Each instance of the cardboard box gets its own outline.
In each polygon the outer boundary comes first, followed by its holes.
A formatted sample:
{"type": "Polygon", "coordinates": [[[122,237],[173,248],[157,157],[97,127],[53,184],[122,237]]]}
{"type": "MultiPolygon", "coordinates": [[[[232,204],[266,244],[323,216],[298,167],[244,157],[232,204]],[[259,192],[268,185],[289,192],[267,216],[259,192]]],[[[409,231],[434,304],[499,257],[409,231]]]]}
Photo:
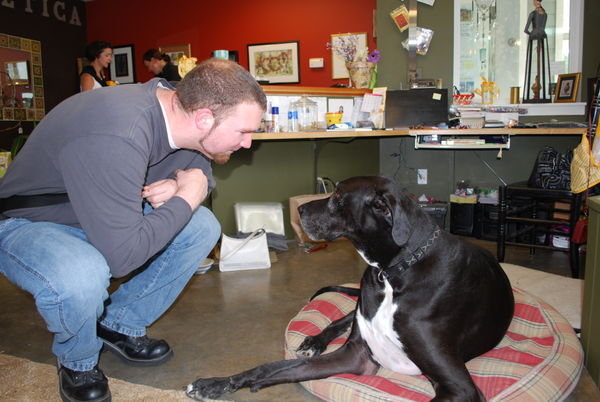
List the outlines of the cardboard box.
{"type": "MultiPolygon", "coordinates": [[[[553,211],[553,219],[569,220],[570,218],[570,212],[557,211],[553,211]]],[[[553,208],[556,209],[562,209],[568,211],[570,211],[570,203],[566,202],[562,202],[558,201],[559,202],[554,202],[554,204],[553,208]]]]}
{"type": "Polygon", "coordinates": [[[292,228],[294,232],[294,235],[298,243],[311,243],[316,241],[311,239],[310,239],[303,230],[301,225],[298,211],[298,207],[303,204],[311,201],[325,198],[329,197],[332,193],[328,193],[324,194],[311,194],[301,195],[290,197],[289,201],[290,213],[290,223],[292,228]]]}

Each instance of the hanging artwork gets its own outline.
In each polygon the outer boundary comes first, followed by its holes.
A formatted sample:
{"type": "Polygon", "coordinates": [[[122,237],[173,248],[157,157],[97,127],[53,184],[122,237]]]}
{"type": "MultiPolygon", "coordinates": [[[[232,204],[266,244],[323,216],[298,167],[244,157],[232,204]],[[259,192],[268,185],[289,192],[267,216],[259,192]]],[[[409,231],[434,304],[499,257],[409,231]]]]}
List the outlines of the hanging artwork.
{"type": "Polygon", "coordinates": [[[286,83],[300,83],[299,62],[299,41],[291,41],[288,42],[253,44],[248,45],[248,50],[249,72],[260,81],[267,81],[271,84],[286,83]]]}
{"type": "Polygon", "coordinates": [[[367,33],[361,33],[331,34],[331,41],[329,45],[332,51],[332,79],[338,79],[349,78],[349,73],[346,67],[346,63],[354,61],[357,54],[367,53],[367,33]]]}

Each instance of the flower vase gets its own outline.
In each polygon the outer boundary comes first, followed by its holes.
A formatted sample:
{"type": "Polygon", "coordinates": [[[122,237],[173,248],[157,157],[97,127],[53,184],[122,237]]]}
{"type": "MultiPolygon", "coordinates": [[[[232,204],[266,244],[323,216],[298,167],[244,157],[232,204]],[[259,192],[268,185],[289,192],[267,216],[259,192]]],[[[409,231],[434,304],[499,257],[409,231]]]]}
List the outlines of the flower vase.
{"type": "Polygon", "coordinates": [[[371,81],[372,71],[375,65],[375,63],[364,61],[359,61],[357,62],[350,62],[346,63],[346,67],[348,71],[351,82],[351,87],[356,88],[369,88],[370,83],[371,81]]]}

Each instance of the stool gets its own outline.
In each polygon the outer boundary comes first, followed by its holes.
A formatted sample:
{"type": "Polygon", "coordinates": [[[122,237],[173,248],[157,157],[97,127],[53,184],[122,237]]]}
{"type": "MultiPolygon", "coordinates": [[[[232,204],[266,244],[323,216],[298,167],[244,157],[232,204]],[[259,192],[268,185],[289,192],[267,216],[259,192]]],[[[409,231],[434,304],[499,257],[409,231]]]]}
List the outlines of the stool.
{"type": "Polygon", "coordinates": [[[579,245],[572,241],[572,236],[581,211],[582,201],[582,194],[574,194],[567,190],[558,190],[529,187],[526,182],[521,182],[499,187],[498,233],[497,244],[497,256],[499,263],[504,261],[506,245],[528,247],[533,254],[537,248],[568,252],[572,277],[579,278],[579,245]],[[553,234],[568,237],[568,248],[555,247],[552,240],[553,234]],[[557,230],[555,226],[568,226],[568,234],[557,230]],[[568,208],[561,208],[556,205],[557,202],[566,204],[568,208]],[[556,218],[557,214],[565,214],[565,219],[561,220],[556,218]],[[545,236],[544,240],[539,240],[539,235],[545,236]]]}

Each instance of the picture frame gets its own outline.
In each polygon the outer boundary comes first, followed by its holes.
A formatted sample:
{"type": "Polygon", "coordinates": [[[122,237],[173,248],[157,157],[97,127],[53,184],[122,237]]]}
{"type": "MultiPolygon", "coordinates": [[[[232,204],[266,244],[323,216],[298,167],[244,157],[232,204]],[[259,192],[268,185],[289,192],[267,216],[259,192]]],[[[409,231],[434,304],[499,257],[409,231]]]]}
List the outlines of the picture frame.
{"type": "Polygon", "coordinates": [[[260,81],[268,81],[269,84],[291,84],[300,82],[299,45],[299,41],[289,41],[287,42],[282,42],[251,44],[247,45],[248,54],[249,72],[260,81]]]}
{"type": "Polygon", "coordinates": [[[191,44],[181,44],[177,45],[160,46],[159,51],[168,55],[171,59],[172,64],[177,65],[179,58],[185,55],[187,57],[191,57],[191,44]]]}
{"type": "Polygon", "coordinates": [[[558,74],[558,79],[556,85],[554,100],[555,103],[575,102],[577,97],[578,92],[581,78],[581,73],[558,74]]]}
{"type": "Polygon", "coordinates": [[[110,72],[111,80],[122,84],[135,83],[134,44],[128,44],[130,45],[113,46],[113,59],[110,65],[110,72]]]}
{"type": "Polygon", "coordinates": [[[331,41],[330,41],[332,49],[332,79],[340,79],[349,78],[349,75],[344,58],[335,51],[333,47],[339,46],[344,42],[356,42],[357,51],[367,48],[367,32],[359,32],[357,33],[353,33],[331,34],[331,41]]]}

